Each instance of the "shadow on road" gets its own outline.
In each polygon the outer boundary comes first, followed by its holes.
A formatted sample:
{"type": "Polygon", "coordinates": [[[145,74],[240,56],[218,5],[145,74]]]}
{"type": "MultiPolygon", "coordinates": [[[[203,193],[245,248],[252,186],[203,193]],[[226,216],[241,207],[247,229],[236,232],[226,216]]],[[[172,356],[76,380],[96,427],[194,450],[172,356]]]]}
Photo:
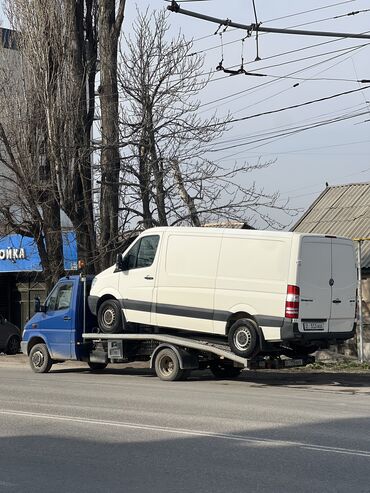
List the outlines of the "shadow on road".
{"type": "MultiPolygon", "coordinates": [[[[100,423],[44,420],[33,416],[28,433],[0,438],[0,491],[12,493],[28,492],[133,493],[176,493],[313,492],[369,492],[370,441],[369,437],[370,419],[360,418],[314,423],[307,425],[265,429],[253,432],[236,432],[232,434],[197,435],[190,430],[188,434],[165,428],[117,426],[100,423]]],[[[20,420],[23,428],[27,426],[24,415],[20,420]]]]}
{"type": "MultiPolygon", "coordinates": [[[[279,386],[293,386],[297,387],[322,386],[332,386],[338,388],[344,387],[356,389],[357,388],[367,388],[370,394],[370,373],[358,373],[326,372],[314,370],[305,372],[299,371],[271,370],[259,370],[255,371],[243,371],[239,377],[235,379],[224,379],[223,382],[245,382],[254,387],[279,386]]],[[[52,373],[87,373],[128,376],[137,376],[150,378],[155,377],[155,373],[146,366],[139,368],[135,366],[109,366],[101,372],[92,372],[88,368],[84,367],[73,368],[63,367],[63,363],[52,367],[52,373]]],[[[210,371],[206,370],[204,371],[193,371],[187,381],[213,381],[216,379],[210,371]]]]}
{"type": "MultiPolygon", "coordinates": [[[[305,387],[316,386],[318,387],[329,386],[340,388],[345,387],[349,390],[363,389],[365,392],[367,387],[370,394],[370,370],[358,372],[352,371],[326,371],[304,368],[299,370],[295,369],[281,370],[246,370],[234,381],[239,382],[245,382],[254,387],[285,386],[305,387]]],[[[134,376],[138,376],[148,378],[153,378],[154,374],[149,368],[148,362],[136,362],[127,364],[113,365],[109,365],[103,372],[92,372],[95,374],[99,373],[111,375],[134,376]]],[[[52,365],[51,373],[92,373],[86,363],[74,362],[66,362],[52,365]]],[[[1,355],[0,359],[0,363],[4,363],[8,367],[22,367],[29,368],[28,358],[23,355],[9,356],[1,355]]],[[[214,381],[215,379],[213,375],[210,371],[192,371],[189,381],[214,381]]],[[[224,380],[225,384],[234,380],[224,380]]]]}

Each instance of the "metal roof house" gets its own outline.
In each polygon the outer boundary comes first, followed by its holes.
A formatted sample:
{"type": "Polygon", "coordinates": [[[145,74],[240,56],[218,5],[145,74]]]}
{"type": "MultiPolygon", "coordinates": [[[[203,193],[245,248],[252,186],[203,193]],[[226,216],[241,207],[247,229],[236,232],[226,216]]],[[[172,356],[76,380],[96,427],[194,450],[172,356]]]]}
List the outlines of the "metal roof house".
{"type": "MultiPolygon", "coordinates": [[[[310,233],[325,234],[349,237],[350,238],[370,238],[370,182],[335,186],[328,186],[313,203],[298,221],[291,229],[291,231],[310,233]]],[[[370,241],[364,241],[362,247],[362,270],[364,277],[370,277],[370,241]]]]}
{"type": "MultiPolygon", "coordinates": [[[[358,238],[370,238],[370,182],[326,187],[320,195],[290,230],[298,232],[324,234],[349,237],[353,239],[358,238]]],[[[370,241],[363,241],[361,247],[362,298],[362,312],[364,327],[364,356],[369,362],[370,358],[370,241]]]]}

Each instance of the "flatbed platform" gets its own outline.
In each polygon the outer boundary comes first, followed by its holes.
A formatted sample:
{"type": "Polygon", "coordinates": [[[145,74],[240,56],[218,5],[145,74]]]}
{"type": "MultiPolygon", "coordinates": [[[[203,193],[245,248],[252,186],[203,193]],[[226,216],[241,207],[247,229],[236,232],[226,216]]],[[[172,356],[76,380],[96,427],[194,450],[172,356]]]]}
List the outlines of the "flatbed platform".
{"type": "Polygon", "coordinates": [[[314,357],[310,356],[304,358],[290,359],[282,359],[278,358],[272,359],[265,359],[260,357],[256,358],[244,358],[233,353],[227,345],[216,344],[208,341],[199,340],[177,336],[162,334],[155,334],[151,333],[147,334],[120,333],[114,334],[92,333],[86,333],[82,335],[83,339],[93,341],[125,340],[148,341],[155,341],[159,343],[176,345],[183,348],[192,349],[200,352],[213,354],[221,359],[226,359],[234,362],[239,366],[245,369],[266,369],[271,368],[275,369],[282,368],[288,368],[302,366],[314,362],[314,357]]]}

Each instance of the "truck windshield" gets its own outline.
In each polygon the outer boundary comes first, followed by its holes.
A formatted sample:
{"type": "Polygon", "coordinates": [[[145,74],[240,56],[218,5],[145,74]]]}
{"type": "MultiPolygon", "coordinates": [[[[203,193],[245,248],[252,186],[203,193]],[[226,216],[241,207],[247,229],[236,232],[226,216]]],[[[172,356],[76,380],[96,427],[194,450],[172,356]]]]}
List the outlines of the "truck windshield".
{"type": "Polygon", "coordinates": [[[48,311],[54,311],[58,310],[67,309],[70,307],[72,295],[73,283],[65,283],[58,285],[54,288],[46,302],[46,307],[48,311]]]}

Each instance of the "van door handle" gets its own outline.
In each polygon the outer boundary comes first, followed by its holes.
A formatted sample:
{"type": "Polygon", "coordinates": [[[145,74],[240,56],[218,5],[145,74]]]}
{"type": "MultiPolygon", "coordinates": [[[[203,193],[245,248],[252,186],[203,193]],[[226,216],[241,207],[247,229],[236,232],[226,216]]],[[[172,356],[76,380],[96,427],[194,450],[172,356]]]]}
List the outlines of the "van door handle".
{"type": "Polygon", "coordinates": [[[71,320],[71,317],[69,316],[64,316],[64,320],[66,321],[71,320]]]}
{"type": "Polygon", "coordinates": [[[338,299],[333,300],[333,303],[337,303],[335,304],[341,303],[341,300],[337,298],[338,299]]]}
{"type": "Polygon", "coordinates": [[[144,279],[148,280],[152,280],[155,278],[152,276],[148,275],[144,277],[146,278],[144,279]]]}

